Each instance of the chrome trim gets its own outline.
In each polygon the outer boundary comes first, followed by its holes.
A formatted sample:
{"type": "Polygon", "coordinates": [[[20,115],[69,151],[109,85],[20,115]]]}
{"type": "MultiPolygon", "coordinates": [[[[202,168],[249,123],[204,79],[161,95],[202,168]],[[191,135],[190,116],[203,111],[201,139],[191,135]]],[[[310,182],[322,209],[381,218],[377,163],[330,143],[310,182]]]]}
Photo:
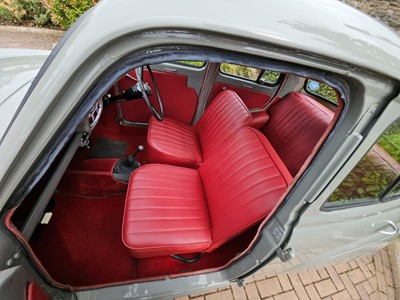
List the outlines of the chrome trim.
{"type": "Polygon", "coordinates": [[[372,228],[373,226],[374,228],[382,224],[388,224],[391,230],[387,229],[388,230],[380,230],[379,232],[383,234],[390,235],[397,235],[399,231],[398,227],[397,226],[393,221],[389,220],[379,220],[381,221],[377,221],[372,224],[372,228]]]}

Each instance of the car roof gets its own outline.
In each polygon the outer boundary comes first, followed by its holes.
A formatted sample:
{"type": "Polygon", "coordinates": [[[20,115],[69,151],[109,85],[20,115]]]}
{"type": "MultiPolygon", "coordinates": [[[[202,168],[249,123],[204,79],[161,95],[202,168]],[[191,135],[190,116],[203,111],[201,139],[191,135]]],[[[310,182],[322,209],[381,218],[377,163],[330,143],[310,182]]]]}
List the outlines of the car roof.
{"type": "Polygon", "coordinates": [[[400,80],[400,36],[385,25],[357,10],[337,0],[319,0],[309,1],[297,0],[285,1],[263,0],[252,0],[244,2],[239,0],[221,1],[209,0],[197,1],[175,0],[168,1],[154,0],[149,2],[126,0],[103,0],[93,9],[89,11],[71,35],[77,48],[93,49],[112,40],[117,36],[122,36],[131,32],[149,29],[179,28],[221,33],[249,40],[254,40],[329,58],[377,72],[400,80]]]}

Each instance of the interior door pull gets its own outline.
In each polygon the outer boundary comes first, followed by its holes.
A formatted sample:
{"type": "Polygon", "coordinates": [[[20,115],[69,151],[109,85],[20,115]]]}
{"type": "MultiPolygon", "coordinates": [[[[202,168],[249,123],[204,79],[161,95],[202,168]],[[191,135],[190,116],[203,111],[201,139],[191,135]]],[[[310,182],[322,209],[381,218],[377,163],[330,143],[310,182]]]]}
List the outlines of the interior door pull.
{"type": "Polygon", "coordinates": [[[168,68],[164,68],[164,72],[172,74],[176,74],[177,72],[177,70],[175,69],[168,68]]]}
{"type": "Polygon", "coordinates": [[[390,229],[384,229],[379,231],[380,233],[388,235],[394,235],[398,234],[399,230],[397,226],[393,221],[387,220],[380,220],[382,221],[377,221],[372,224],[372,227],[376,227],[384,225],[384,224],[389,225],[390,229]]]}

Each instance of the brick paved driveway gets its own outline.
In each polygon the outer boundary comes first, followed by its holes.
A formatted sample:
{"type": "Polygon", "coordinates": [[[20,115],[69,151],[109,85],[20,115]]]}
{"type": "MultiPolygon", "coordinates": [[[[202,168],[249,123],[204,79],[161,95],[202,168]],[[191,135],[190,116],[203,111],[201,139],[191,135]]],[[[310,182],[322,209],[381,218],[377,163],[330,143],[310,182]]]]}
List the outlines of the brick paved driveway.
{"type": "MultiPolygon", "coordinates": [[[[236,285],[202,294],[176,298],[180,300],[194,299],[198,300],[231,299],[273,299],[278,300],[285,299],[330,299],[334,300],[351,299],[395,299],[393,275],[387,248],[378,253],[348,263],[331,266],[307,272],[283,274],[276,276],[268,275],[267,269],[263,269],[247,280],[245,288],[240,288],[236,285]]],[[[17,48],[51,49],[61,36],[60,32],[30,30],[22,31],[17,28],[7,29],[0,27],[0,47],[17,48]]]]}
{"type": "Polygon", "coordinates": [[[264,299],[284,300],[299,299],[324,299],[328,300],[365,299],[395,299],[395,294],[393,276],[387,248],[385,248],[377,254],[367,256],[347,263],[330,266],[316,270],[298,273],[281,274],[276,276],[264,274],[267,270],[262,270],[250,278],[247,279],[245,287],[241,288],[236,285],[223,289],[208,292],[208,293],[176,298],[176,300],[187,300],[191,299],[202,300],[214,300],[247,299],[251,300],[264,299]]]}

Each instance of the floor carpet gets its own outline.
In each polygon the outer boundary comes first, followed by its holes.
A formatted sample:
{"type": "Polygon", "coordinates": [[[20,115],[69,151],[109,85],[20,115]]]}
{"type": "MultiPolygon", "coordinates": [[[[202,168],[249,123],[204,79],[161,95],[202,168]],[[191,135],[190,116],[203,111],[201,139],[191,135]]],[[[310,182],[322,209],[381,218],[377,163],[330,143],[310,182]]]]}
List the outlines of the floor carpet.
{"type": "Polygon", "coordinates": [[[74,286],[83,286],[133,280],[136,276],[136,264],[123,244],[121,238],[121,228],[124,205],[125,195],[121,194],[105,198],[91,198],[63,195],[55,195],[56,203],[50,223],[44,227],[39,239],[31,244],[34,251],[46,269],[56,281],[74,286]]]}

